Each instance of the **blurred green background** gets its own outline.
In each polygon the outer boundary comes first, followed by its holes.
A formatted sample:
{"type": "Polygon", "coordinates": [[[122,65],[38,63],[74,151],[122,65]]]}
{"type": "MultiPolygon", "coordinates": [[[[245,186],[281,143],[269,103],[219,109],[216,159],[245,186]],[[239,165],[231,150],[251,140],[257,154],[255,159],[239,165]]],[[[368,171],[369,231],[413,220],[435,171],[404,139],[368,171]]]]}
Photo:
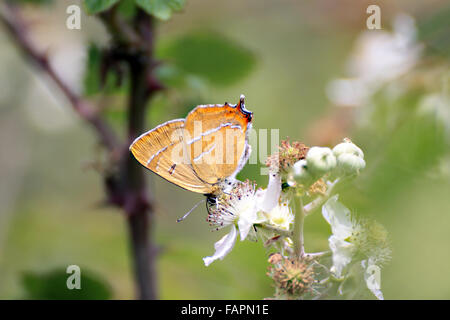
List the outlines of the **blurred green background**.
{"type": "MultiPolygon", "coordinates": [[[[378,86],[369,101],[358,107],[339,107],[327,98],[327,84],[335,78],[346,77],[348,59],[361,32],[366,31],[366,9],[371,1],[229,1],[188,0],[185,8],[169,21],[158,24],[158,54],[178,67],[174,68],[169,63],[159,70],[161,77],[174,89],[154,98],[147,121],[148,130],[162,122],[184,116],[196,103],[235,103],[243,92],[246,96],[247,108],[254,112],[255,129],[280,129],[280,139],[288,136],[308,144],[333,146],[348,135],[365,151],[367,167],[357,181],[340,189],[342,202],[360,215],[369,216],[382,223],[390,233],[394,257],[382,274],[382,290],[386,299],[450,299],[450,18],[447,1],[375,1],[381,7],[383,31],[390,32],[392,22],[400,12],[414,17],[418,26],[418,42],[424,46],[416,65],[397,78],[378,86]],[[448,98],[444,102],[429,97],[437,94],[448,98]],[[426,98],[432,111],[422,106],[426,98]],[[223,65],[220,59],[232,59],[223,65]],[[196,60],[196,52],[203,58],[196,60]]],[[[102,206],[103,191],[99,174],[91,168],[104,157],[93,134],[72,111],[55,86],[27,64],[9,38],[0,29],[0,298],[67,298],[49,289],[61,282],[65,288],[63,273],[67,265],[78,264],[92,282],[92,295],[84,298],[134,299],[133,283],[127,229],[120,211],[102,206]]],[[[212,231],[205,220],[206,209],[198,209],[183,223],[175,221],[203,197],[181,189],[148,172],[156,205],[156,241],[162,253],[158,259],[158,283],[161,299],[261,299],[273,295],[270,279],[266,276],[267,254],[261,243],[239,242],[225,259],[205,268],[201,257],[213,254],[213,245],[226,231],[212,231]]],[[[31,22],[33,37],[41,49],[46,50],[63,77],[76,91],[83,91],[83,81],[94,81],[87,93],[108,108],[105,111],[111,122],[120,128],[122,119],[123,97],[119,93],[106,97],[95,93],[95,80],[88,80],[85,71],[89,43],[107,44],[107,34],[95,17],[82,15],[82,30],[69,30],[65,26],[67,6],[79,1],[57,1],[56,7],[26,7],[24,14],[31,22]]],[[[307,219],[305,239],[307,252],[326,250],[330,230],[318,212],[307,219]]],[[[239,178],[256,180],[258,184],[265,187],[267,177],[259,175],[261,164],[247,164],[239,178]]],[[[95,49],[91,49],[91,59],[95,58],[95,49]]]]}

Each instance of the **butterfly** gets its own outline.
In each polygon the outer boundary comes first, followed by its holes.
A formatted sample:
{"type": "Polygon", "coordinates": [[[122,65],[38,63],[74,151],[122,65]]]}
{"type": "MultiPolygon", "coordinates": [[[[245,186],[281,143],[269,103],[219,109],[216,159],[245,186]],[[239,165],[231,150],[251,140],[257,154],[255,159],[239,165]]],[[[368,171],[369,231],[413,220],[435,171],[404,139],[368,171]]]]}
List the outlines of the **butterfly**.
{"type": "Polygon", "coordinates": [[[245,164],[250,156],[251,148],[248,142],[248,138],[252,123],[253,113],[245,108],[244,95],[241,95],[238,103],[234,105],[226,103],[222,105],[218,104],[198,105],[183,119],[170,120],[146,132],[134,140],[130,147],[131,152],[140,164],[170,182],[180,187],[190,191],[207,195],[207,203],[211,201],[226,188],[232,186],[236,181],[235,177],[245,164]]]}

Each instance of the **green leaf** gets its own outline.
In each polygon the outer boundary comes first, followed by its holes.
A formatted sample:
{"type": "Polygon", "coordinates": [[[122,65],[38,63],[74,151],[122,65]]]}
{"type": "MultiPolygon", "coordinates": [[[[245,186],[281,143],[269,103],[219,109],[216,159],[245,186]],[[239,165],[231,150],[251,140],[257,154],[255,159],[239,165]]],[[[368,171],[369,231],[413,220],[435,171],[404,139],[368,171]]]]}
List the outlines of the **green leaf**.
{"type": "Polygon", "coordinates": [[[164,20],[168,20],[171,16],[174,11],[178,11],[182,10],[185,4],[185,0],[136,0],[136,4],[139,6],[149,14],[154,16],[159,19],[164,20]]]}
{"type": "Polygon", "coordinates": [[[83,2],[86,10],[88,14],[95,14],[100,13],[109,9],[110,8],[120,0],[84,0],[83,2]]]}
{"type": "Polygon", "coordinates": [[[84,95],[88,96],[92,95],[98,92],[100,88],[100,74],[101,54],[100,49],[92,44],[88,46],[87,62],[84,77],[84,95]]]}
{"type": "Polygon", "coordinates": [[[123,17],[128,19],[134,17],[135,14],[137,10],[137,6],[136,5],[135,0],[121,0],[118,6],[118,10],[123,17]]]}
{"type": "Polygon", "coordinates": [[[430,54],[435,54],[447,56],[450,56],[450,39],[449,35],[450,31],[450,5],[446,9],[440,10],[436,13],[418,22],[418,36],[420,41],[424,43],[427,47],[427,52],[430,54]]]}
{"type": "Polygon", "coordinates": [[[81,289],[73,289],[71,290],[67,288],[67,279],[72,274],[68,274],[63,267],[43,273],[37,273],[31,272],[23,274],[22,279],[22,283],[26,292],[26,299],[41,300],[78,300],[82,299],[97,300],[103,300],[110,299],[112,295],[110,286],[103,280],[93,273],[85,268],[81,268],[81,289]]]}
{"type": "Polygon", "coordinates": [[[83,81],[84,87],[84,96],[90,96],[95,95],[101,91],[110,94],[119,92],[127,87],[128,79],[125,75],[123,80],[119,81],[119,76],[112,70],[101,70],[106,68],[104,65],[102,68],[103,58],[101,49],[94,44],[90,44],[88,48],[87,59],[83,81]],[[105,77],[102,84],[102,72],[106,73],[104,77],[105,77]]]}
{"type": "Polygon", "coordinates": [[[254,68],[256,61],[254,54],[245,48],[231,40],[219,34],[211,33],[199,33],[197,34],[187,35],[172,42],[160,50],[159,54],[165,59],[173,62],[175,66],[184,72],[203,77],[215,85],[230,85],[241,79],[250,73],[254,68]]]}

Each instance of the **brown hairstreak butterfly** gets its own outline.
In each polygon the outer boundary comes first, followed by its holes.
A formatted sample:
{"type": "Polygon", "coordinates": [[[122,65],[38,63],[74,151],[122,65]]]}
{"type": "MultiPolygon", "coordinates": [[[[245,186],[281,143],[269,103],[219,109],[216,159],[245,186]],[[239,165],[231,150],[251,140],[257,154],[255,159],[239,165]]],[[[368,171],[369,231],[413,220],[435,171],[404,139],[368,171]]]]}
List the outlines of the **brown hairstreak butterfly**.
{"type": "Polygon", "coordinates": [[[134,156],[142,165],[170,182],[190,191],[207,195],[209,202],[214,201],[216,195],[235,183],[235,177],[245,164],[250,156],[251,149],[248,143],[248,135],[251,128],[252,118],[252,112],[245,109],[244,98],[242,94],[237,105],[227,104],[199,105],[190,112],[185,119],[177,119],[168,121],[139,136],[130,146],[130,150],[134,156]]]}

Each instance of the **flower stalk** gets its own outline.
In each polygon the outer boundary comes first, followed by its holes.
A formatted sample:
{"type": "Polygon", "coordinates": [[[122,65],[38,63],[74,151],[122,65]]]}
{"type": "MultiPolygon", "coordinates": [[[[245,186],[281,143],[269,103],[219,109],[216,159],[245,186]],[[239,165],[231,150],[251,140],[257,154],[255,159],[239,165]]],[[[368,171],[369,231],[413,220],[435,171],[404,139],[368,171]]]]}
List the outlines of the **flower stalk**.
{"type": "Polygon", "coordinates": [[[301,197],[294,197],[293,201],[294,205],[294,212],[295,214],[293,232],[293,239],[294,253],[296,257],[301,258],[304,256],[304,225],[305,213],[303,207],[303,202],[301,197]]]}

